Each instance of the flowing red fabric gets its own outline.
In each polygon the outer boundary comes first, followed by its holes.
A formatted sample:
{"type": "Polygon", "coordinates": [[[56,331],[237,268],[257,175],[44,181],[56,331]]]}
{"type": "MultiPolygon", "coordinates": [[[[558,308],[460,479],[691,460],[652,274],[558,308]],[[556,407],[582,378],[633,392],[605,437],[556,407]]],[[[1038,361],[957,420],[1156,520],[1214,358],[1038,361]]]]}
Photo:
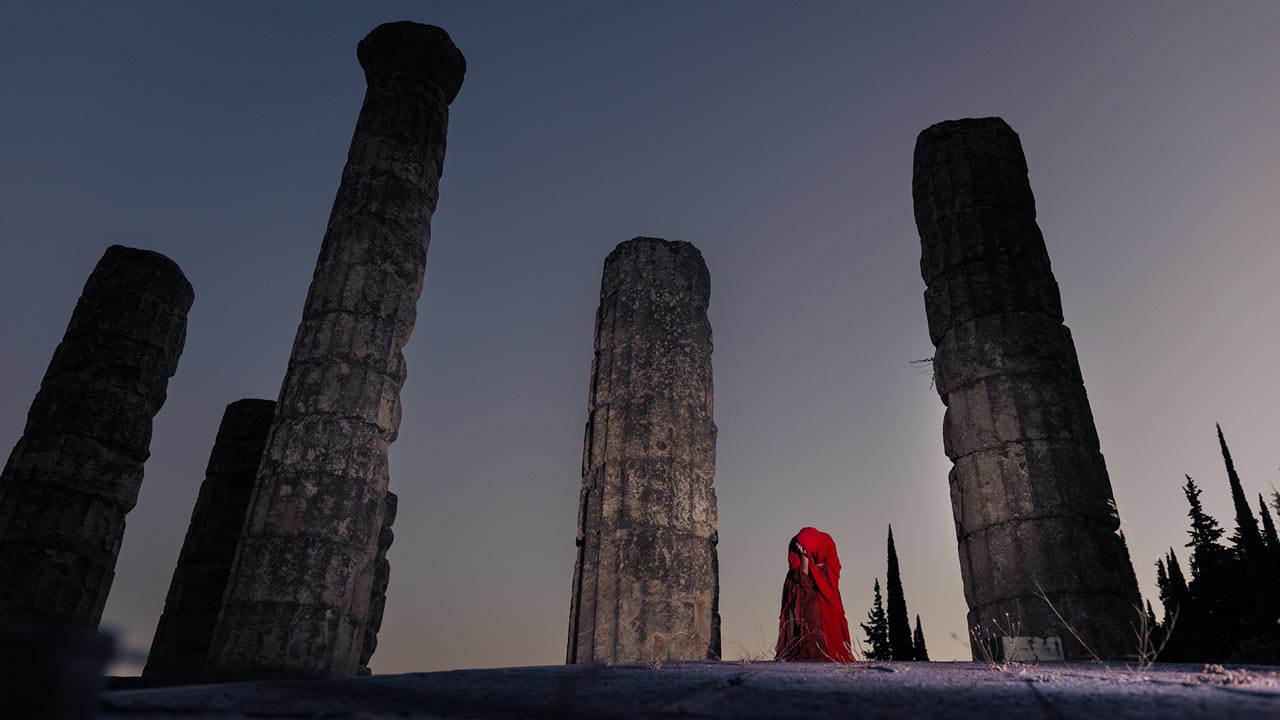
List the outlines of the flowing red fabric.
{"type": "Polygon", "coordinates": [[[816,646],[820,658],[806,657],[812,653],[798,652],[799,659],[825,659],[838,662],[851,662],[855,660],[852,653],[850,636],[838,585],[841,567],[835,544],[829,534],[807,526],[795,536],[788,548],[788,560],[789,570],[783,593],[777,659],[797,659],[790,625],[795,619],[817,616],[822,635],[816,646]],[[801,558],[793,549],[796,543],[805,549],[810,561],[808,577],[800,574],[801,558]],[[812,579],[812,587],[805,581],[812,579]]]}

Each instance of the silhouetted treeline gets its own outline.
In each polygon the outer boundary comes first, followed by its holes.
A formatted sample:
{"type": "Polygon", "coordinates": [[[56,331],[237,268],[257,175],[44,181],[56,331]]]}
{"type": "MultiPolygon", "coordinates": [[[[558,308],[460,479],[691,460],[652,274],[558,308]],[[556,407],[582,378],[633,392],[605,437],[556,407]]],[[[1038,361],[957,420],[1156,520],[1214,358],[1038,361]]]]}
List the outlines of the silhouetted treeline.
{"type": "Polygon", "coordinates": [[[887,612],[877,577],[874,583],[874,603],[868,614],[868,622],[859,624],[866,635],[866,660],[929,660],[919,615],[916,616],[914,635],[911,628],[892,530],[890,526],[887,545],[887,612]]]}
{"type": "MultiPolygon", "coordinates": [[[[1164,608],[1163,619],[1155,628],[1155,645],[1166,642],[1160,661],[1280,663],[1280,543],[1271,513],[1262,495],[1258,496],[1259,523],[1243,489],[1220,425],[1218,435],[1234,509],[1235,529],[1224,544],[1225,529],[1203,507],[1200,488],[1188,474],[1183,488],[1189,507],[1189,578],[1172,547],[1156,564],[1160,600],[1164,608]]],[[[1280,494],[1273,492],[1272,505],[1280,513],[1280,494]]]]}

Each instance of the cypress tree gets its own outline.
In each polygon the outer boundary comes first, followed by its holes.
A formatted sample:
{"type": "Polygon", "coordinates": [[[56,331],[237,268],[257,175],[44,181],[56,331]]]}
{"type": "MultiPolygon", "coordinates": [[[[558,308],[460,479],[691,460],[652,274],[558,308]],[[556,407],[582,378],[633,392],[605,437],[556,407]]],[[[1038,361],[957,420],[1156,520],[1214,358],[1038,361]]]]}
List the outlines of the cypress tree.
{"type": "Polygon", "coordinates": [[[1141,648],[1144,652],[1153,651],[1164,643],[1166,629],[1156,618],[1151,602],[1148,599],[1145,603],[1145,613],[1146,637],[1141,648]]]}
{"type": "Polygon", "coordinates": [[[1224,601],[1234,619],[1237,630],[1234,637],[1237,657],[1249,657],[1262,662],[1271,662],[1271,656],[1280,657],[1280,650],[1256,651],[1256,645],[1280,647],[1280,629],[1275,621],[1280,608],[1280,580],[1272,565],[1272,556],[1246,497],[1219,424],[1218,434],[1228,475],[1236,518],[1236,529],[1231,539],[1240,562],[1232,563],[1230,578],[1233,587],[1219,586],[1216,591],[1228,596],[1224,601]]]}
{"type": "Polygon", "coordinates": [[[911,660],[914,656],[910,624],[892,531],[890,525],[887,546],[887,608],[888,634],[892,660],[911,660]]]}
{"type": "Polygon", "coordinates": [[[913,642],[915,653],[914,659],[920,661],[930,661],[921,625],[920,617],[917,613],[913,642]]]}
{"type": "Polygon", "coordinates": [[[1259,494],[1260,511],[1265,546],[1269,559],[1264,569],[1263,582],[1259,584],[1262,595],[1262,615],[1259,619],[1258,628],[1262,636],[1270,638],[1274,648],[1271,652],[1270,662],[1280,661],[1280,624],[1272,620],[1280,616],[1280,542],[1274,522],[1261,494],[1259,494]]]}
{"type": "Polygon", "coordinates": [[[1189,602],[1182,606],[1177,632],[1182,659],[1221,661],[1232,653],[1240,639],[1253,603],[1242,573],[1238,555],[1218,542],[1225,533],[1215,519],[1204,511],[1200,498],[1201,491],[1188,475],[1187,484],[1183,489],[1190,506],[1188,514],[1191,521],[1190,540],[1186,545],[1191,548],[1191,579],[1189,583],[1189,602]]]}
{"type": "Polygon", "coordinates": [[[1224,533],[1215,519],[1204,511],[1200,498],[1202,493],[1190,475],[1186,475],[1187,483],[1183,489],[1190,506],[1188,513],[1191,523],[1191,528],[1188,532],[1191,540],[1185,545],[1192,549],[1191,560],[1191,568],[1193,581],[1198,578],[1209,565],[1218,563],[1224,560],[1221,553],[1227,549],[1217,543],[1224,533]]]}
{"type": "Polygon", "coordinates": [[[886,660],[891,658],[888,635],[888,623],[883,604],[880,585],[877,578],[874,583],[874,600],[872,609],[868,612],[868,623],[859,623],[866,635],[868,649],[867,654],[867,660],[886,660]]]}
{"type": "Polygon", "coordinates": [[[1163,609],[1163,619],[1157,623],[1148,602],[1148,625],[1153,629],[1151,639],[1153,647],[1164,645],[1163,658],[1167,660],[1193,659],[1185,656],[1185,650],[1190,646],[1188,629],[1196,625],[1191,618],[1191,595],[1174,549],[1170,548],[1164,558],[1157,562],[1157,583],[1159,587],[1159,596],[1163,609]]]}
{"type": "Polygon", "coordinates": [[[1276,491],[1273,486],[1271,502],[1272,508],[1274,508],[1274,512],[1280,517],[1280,491],[1276,491]]]}
{"type": "Polygon", "coordinates": [[[1149,600],[1145,601],[1145,611],[1147,627],[1149,631],[1153,636],[1157,634],[1161,627],[1159,622],[1156,618],[1153,608],[1149,600]]]}
{"type": "Polygon", "coordinates": [[[1262,537],[1243,490],[1220,425],[1217,425],[1217,432],[1227,472],[1236,518],[1236,529],[1231,539],[1240,555],[1252,561],[1260,560],[1265,555],[1262,537]]]}
{"type": "Polygon", "coordinates": [[[1259,506],[1264,538],[1267,547],[1273,555],[1280,556],[1280,537],[1277,536],[1277,531],[1271,515],[1261,494],[1259,494],[1259,506]]]}
{"type": "Polygon", "coordinates": [[[1174,604],[1175,609],[1188,603],[1189,597],[1189,588],[1173,548],[1169,548],[1167,559],[1168,579],[1170,590],[1170,596],[1174,604]]]}
{"type": "Polygon", "coordinates": [[[1156,566],[1157,570],[1157,580],[1158,596],[1162,604],[1164,612],[1164,616],[1166,623],[1171,616],[1170,614],[1174,601],[1172,597],[1172,590],[1165,564],[1164,559],[1162,558],[1157,560],[1156,566]]]}
{"type": "MultiPolygon", "coordinates": [[[[1147,606],[1148,624],[1153,630],[1153,641],[1158,645],[1163,639],[1165,634],[1175,622],[1175,618],[1181,617],[1185,620],[1190,604],[1189,590],[1174,551],[1171,547],[1165,557],[1157,562],[1157,583],[1159,590],[1159,597],[1163,610],[1163,619],[1158,623],[1148,601],[1147,606]]],[[[1175,644],[1166,647],[1167,655],[1175,654],[1178,649],[1175,644]]],[[[1187,624],[1183,622],[1184,629],[1187,624]]]]}

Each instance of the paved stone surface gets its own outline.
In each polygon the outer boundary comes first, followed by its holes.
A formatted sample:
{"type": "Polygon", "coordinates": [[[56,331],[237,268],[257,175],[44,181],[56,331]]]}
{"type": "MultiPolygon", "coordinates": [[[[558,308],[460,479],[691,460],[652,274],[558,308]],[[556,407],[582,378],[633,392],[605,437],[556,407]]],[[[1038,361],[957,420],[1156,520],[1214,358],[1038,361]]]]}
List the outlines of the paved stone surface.
{"type": "Polygon", "coordinates": [[[976,630],[975,646],[998,658],[1033,646],[1056,658],[1130,657],[1140,599],[1128,551],[1118,530],[1120,522],[1070,331],[1064,326],[1058,288],[1039,227],[1025,159],[1018,135],[999,117],[942,122],[921,132],[914,152],[913,195],[930,336],[936,347],[933,365],[937,389],[945,405],[943,448],[954,464],[949,479],[970,628],[976,630]],[[1017,645],[1005,647],[1004,636],[1021,636],[1017,645]]]}
{"type": "Polygon", "coordinates": [[[605,261],[596,326],[588,420],[585,434],[576,558],[566,658],[572,663],[719,658],[717,527],[715,477],[716,427],[713,420],[712,333],[707,314],[710,297],[710,275],[700,252],[691,243],[639,237],[619,244],[605,261]]]}
{"type": "Polygon", "coordinates": [[[1273,718],[1280,716],[1280,676],[1274,668],[1203,673],[1199,667],[1163,665],[1141,673],[1118,666],[1045,664],[994,669],[974,663],[861,663],[850,665],[771,663],[695,663],[600,666],[567,666],[457,671],[330,680],[276,681],[106,692],[99,719],[298,718],[628,718],[667,717],[712,718],[823,718],[827,717],[972,719],[1100,719],[1273,718]]]}
{"type": "Polygon", "coordinates": [[[156,252],[115,245],[108,248],[90,275],[29,410],[24,430],[0,477],[0,610],[25,611],[82,621],[97,626],[110,589],[125,528],[125,517],[137,502],[152,435],[154,417],[166,401],[168,380],[174,375],[185,344],[188,313],[194,301],[194,290],[175,262],[156,252]]]}
{"type": "Polygon", "coordinates": [[[202,671],[252,494],[259,465],[274,416],[275,401],[260,399],[243,399],[231,403],[225,408],[188,528],[144,670],[145,675],[193,675],[202,671]]]}
{"type": "Polygon", "coordinates": [[[304,308],[227,593],[210,646],[209,670],[222,676],[266,676],[307,672],[349,677],[359,671],[379,566],[377,555],[388,488],[388,453],[401,421],[400,391],[408,373],[402,351],[414,327],[445,156],[448,108],[462,86],[466,60],[443,29],[410,21],[379,25],[358,44],[357,57],[365,73],[367,89],[304,308]]]}

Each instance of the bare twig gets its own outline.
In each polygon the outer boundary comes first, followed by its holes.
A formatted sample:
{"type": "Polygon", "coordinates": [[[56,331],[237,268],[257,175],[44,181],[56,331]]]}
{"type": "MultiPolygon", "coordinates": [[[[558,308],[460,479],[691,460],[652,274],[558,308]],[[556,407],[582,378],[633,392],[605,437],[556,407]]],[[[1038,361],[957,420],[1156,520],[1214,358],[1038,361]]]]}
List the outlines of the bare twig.
{"type": "Polygon", "coordinates": [[[1004,656],[1003,649],[997,652],[996,647],[1006,638],[1012,639],[1018,637],[1020,628],[1020,622],[1012,619],[1006,611],[1004,625],[1000,624],[996,618],[992,618],[990,622],[990,628],[984,628],[980,625],[970,629],[971,644],[979,660],[993,669],[1004,670],[1009,664],[1004,656]]]}
{"type": "Polygon", "coordinates": [[[1037,579],[1035,583],[1037,590],[1036,596],[1045,601],[1055,615],[1063,625],[1072,635],[1081,646],[1085,648],[1096,662],[1102,662],[1101,658],[1097,655],[1076,630],[1061,614],[1049,599],[1047,595],[1040,584],[1037,579]]]}
{"type": "Polygon", "coordinates": [[[1174,630],[1179,613],[1180,608],[1176,606],[1166,622],[1164,633],[1157,648],[1152,638],[1155,628],[1151,626],[1145,611],[1140,605],[1134,604],[1139,616],[1139,623],[1134,629],[1138,645],[1137,657],[1138,669],[1144,671],[1151,669],[1165,649],[1174,630]]]}

